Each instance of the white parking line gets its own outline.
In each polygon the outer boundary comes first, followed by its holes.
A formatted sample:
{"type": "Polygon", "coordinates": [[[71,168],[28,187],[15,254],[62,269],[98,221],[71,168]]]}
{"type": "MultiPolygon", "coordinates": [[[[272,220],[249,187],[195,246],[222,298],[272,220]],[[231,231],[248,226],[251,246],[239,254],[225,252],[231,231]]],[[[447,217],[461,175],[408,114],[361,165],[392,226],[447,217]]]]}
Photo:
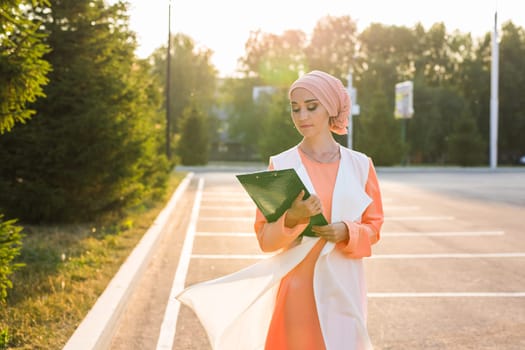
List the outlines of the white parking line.
{"type": "Polygon", "coordinates": [[[245,232],[197,232],[196,235],[197,236],[212,237],[216,236],[217,237],[251,237],[256,238],[255,233],[245,232]]]}
{"type": "Polygon", "coordinates": [[[200,177],[191,214],[190,219],[182,249],[180,255],[172,286],[166,308],[157,343],[156,349],[172,349],[173,343],[175,337],[176,327],[180,306],[180,302],[175,298],[184,288],[184,287],[192,252],[194,239],[202,194],[202,190],[204,186],[204,179],[200,177]]]}
{"type": "MultiPolygon", "coordinates": [[[[425,254],[377,254],[365,259],[375,259],[373,260],[382,259],[446,259],[469,258],[525,258],[525,252],[510,252],[508,253],[447,253],[425,254]]],[[[271,254],[192,254],[190,258],[199,259],[244,259],[248,260],[253,259],[264,259],[273,255],[271,254]]]]}
{"type": "Polygon", "coordinates": [[[521,258],[525,257],[525,252],[509,252],[507,253],[446,253],[424,254],[380,254],[372,255],[369,259],[442,259],[483,258],[521,258]]]}
{"type": "Polygon", "coordinates": [[[214,198],[212,199],[221,198],[233,198],[231,197],[240,198],[250,198],[248,194],[245,192],[237,192],[239,191],[231,192],[224,192],[208,191],[204,191],[203,194],[203,198],[207,199],[208,198],[214,198]]]}
{"type": "Polygon", "coordinates": [[[191,257],[193,259],[215,259],[219,260],[223,259],[230,260],[256,260],[265,259],[272,256],[274,254],[192,254],[191,257]]]}
{"type": "Polygon", "coordinates": [[[438,221],[449,220],[453,220],[456,218],[452,216],[385,216],[385,221],[438,221]]]}
{"type": "Polygon", "coordinates": [[[243,197],[249,198],[246,192],[240,191],[234,192],[236,191],[204,191],[202,196],[207,197],[212,196],[217,197],[217,196],[229,198],[234,196],[243,197]]]}
{"type": "MultiPolygon", "coordinates": [[[[247,205],[202,205],[200,209],[211,210],[252,210],[255,208],[255,204],[250,201],[246,201],[247,205]]],[[[384,208],[384,212],[393,211],[417,211],[421,208],[417,206],[389,206],[384,208]]],[[[235,202],[239,202],[236,199],[235,202]]]]}
{"type": "Polygon", "coordinates": [[[411,210],[415,211],[420,210],[420,207],[418,206],[404,206],[400,205],[396,206],[397,205],[392,205],[390,206],[385,206],[383,207],[384,211],[388,211],[407,210],[411,210]]]}
{"type": "MultiPolygon", "coordinates": [[[[425,232],[417,231],[412,232],[382,232],[380,237],[450,237],[467,237],[490,236],[501,236],[506,233],[503,231],[455,231],[447,232],[449,231],[437,232],[425,232]]],[[[220,237],[218,236],[229,237],[255,237],[255,232],[220,232],[197,232],[195,236],[220,237]]]]}
{"type": "Polygon", "coordinates": [[[216,197],[208,198],[210,197],[204,198],[203,197],[202,202],[213,202],[224,203],[226,202],[249,203],[253,204],[253,201],[248,197],[242,196],[244,197],[240,197],[222,198],[216,197]]]}
{"type": "MultiPolygon", "coordinates": [[[[436,221],[453,220],[456,219],[452,216],[386,216],[384,221],[436,221]]],[[[236,221],[243,222],[248,221],[253,222],[254,218],[252,217],[241,216],[237,217],[227,216],[208,216],[204,217],[200,217],[200,221],[236,221]]]]}
{"type": "Polygon", "coordinates": [[[230,217],[232,216],[222,217],[214,216],[202,217],[202,216],[198,219],[201,221],[225,221],[254,222],[255,218],[243,216],[244,217],[230,217]]]}
{"type": "Polygon", "coordinates": [[[382,232],[381,235],[383,237],[425,237],[429,236],[446,237],[455,237],[478,236],[499,236],[504,235],[504,231],[459,231],[455,232],[382,232]]]}
{"type": "Polygon", "coordinates": [[[429,298],[427,297],[436,298],[462,298],[471,297],[478,298],[495,297],[499,298],[504,297],[518,298],[525,297],[525,292],[415,292],[405,293],[401,292],[385,293],[376,293],[372,292],[366,294],[370,298],[429,298]]]}
{"type": "Polygon", "coordinates": [[[219,205],[215,206],[211,205],[204,205],[200,207],[202,208],[200,209],[207,210],[236,210],[234,211],[241,210],[254,210],[255,206],[256,205],[233,206],[235,205],[219,205]]]}

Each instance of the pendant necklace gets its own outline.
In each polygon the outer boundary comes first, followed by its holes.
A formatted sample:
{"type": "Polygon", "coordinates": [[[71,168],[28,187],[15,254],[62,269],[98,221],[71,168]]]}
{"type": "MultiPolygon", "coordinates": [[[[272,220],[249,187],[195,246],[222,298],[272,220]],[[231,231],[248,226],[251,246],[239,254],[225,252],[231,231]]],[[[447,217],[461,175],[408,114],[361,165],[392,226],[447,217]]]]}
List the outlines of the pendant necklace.
{"type": "Polygon", "coordinates": [[[321,163],[330,163],[334,161],[339,155],[339,147],[336,148],[338,149],[334,151],[329,153],[323,153],[323,157],[321,161],[320,159],[315,156],[305,151],[303,147],[299,147],[302,152],[310,159],[316,162],[321,163]],[[324,154],[328,154],[328,156],[324,156],[324,154]]]}

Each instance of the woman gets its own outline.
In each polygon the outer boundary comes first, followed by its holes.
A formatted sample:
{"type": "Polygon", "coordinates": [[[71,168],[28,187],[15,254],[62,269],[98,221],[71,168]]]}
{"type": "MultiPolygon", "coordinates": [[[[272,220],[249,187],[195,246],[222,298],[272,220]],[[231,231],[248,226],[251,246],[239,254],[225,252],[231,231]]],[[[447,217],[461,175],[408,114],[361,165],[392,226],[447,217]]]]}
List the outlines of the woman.
{"type": "Polygon", "coordinates": [[[288,90],[294,125],[303,138],[298,145],[270,158],[269,169],[294,168],[312,196],[304,200],[301,192],[286,212],[277,221],[269,223],[258,210],[256,216],[255,229],[261,249],[266,252],[280,251],[275,256],[234,274],[190,288],[177,298],[193,308],[203,323],[214,349],[319,350],[358,350],[372,348],[366,327],[366,289],[362,259],[371,255],[371,245],[378,241],[383,220],[382,204],[377,178],[372,161],[366,155],[339,146],[331,133],[345,134],[350,108],[350,99],[340,80],[322,71],[313,71],[297,79],[288,90]],[[310,216],[323,213],[330,223],[324,226],[314,226],[313,230],[319,237],[302,237],[301,234],[308,224],[310,216]],[[225,296],[219,303],[210,294],[225,296]]]}

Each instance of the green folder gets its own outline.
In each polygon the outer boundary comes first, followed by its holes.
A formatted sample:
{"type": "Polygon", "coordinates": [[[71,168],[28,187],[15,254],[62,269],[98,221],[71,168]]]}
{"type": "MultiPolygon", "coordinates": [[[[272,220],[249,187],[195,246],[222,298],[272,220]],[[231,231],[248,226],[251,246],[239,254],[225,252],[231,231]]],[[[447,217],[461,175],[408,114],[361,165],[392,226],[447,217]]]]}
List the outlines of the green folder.
{"type": "MultiPolygon", "coordinates": [[[[293,201],[297,197],[301,190],[305,191],[304,199],[308,198],[310,194],[294,169],[284,169],[282,170],[263,171],[237,175],[236,176],[239,181],[258,208],[269,222],[273,222],[283,215],[286,210],[290,208],[293,201]]],[[[321,213],[310,218],[310,223],[301,235],[316,237],[317,236],[311,229],[312,225],[320,226],[329,224],[321,213]]]]}

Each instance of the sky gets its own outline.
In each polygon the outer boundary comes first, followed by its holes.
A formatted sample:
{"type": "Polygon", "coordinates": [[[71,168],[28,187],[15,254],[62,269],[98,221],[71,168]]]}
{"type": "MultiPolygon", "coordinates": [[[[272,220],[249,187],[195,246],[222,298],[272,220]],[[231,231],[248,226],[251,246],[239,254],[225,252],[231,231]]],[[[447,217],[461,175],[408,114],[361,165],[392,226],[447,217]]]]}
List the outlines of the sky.
{"type": "MultiPolygon", "coordinates": [[[[359,32],[374,23],[412,27],[420,21],[427,30],[433,23],[444,22],[448,32],[456,30],[479,37],[494,29],[494,12],[498,11],[498,25],[511,19],[514,24],[525,28],[525,0],[436,0],[432,1],[420,0],[285,0],[171,0],[171,33],[184,33],[195,41],[196,46],[210,48],[213,52],[212,61],[222,77],[234,75],[238,58],[244,55],[244,46],[251,32],[258,30],[269,33],[281,34],[287,29],[299,29],[310,35],[319,19],[325,16],[349,16],[356,21],[359,32]]],[[[139,46],[135,54],[142,58],[148,57],[155,49],[167,44],[168,32],[168,16],[169,0],[127,0],[130,4],[130,28],[136,32],[139,46]]],[[[111,4],[117,0],[108,0],[111,4]]]]}

